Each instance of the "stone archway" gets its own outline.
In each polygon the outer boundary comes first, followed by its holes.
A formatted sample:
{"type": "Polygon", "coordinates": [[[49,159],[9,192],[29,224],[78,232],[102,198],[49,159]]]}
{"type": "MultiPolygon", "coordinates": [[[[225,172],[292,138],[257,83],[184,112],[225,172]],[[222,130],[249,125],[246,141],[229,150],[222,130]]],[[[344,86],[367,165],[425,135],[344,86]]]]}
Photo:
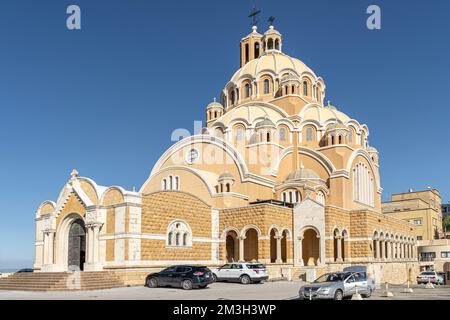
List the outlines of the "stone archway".
{"type": "Polygon", "coordinates": [[[245,236],[244,245],[244,260],[247,261],[257,261],[258,259],[258,232],[253,228],[249,228],[246,232],[245,236]]]}
{"type": "Polygon", "coordinates": [[[319,262],[320,254],[320,243],[319,236],[314,229],[308,229],[304,231],[302,245],[302,258],[304,262],[305,266],[317,266],[319,262]]]}
{"type": "Polygon", "coordinates": [[[234,231],[228,231],[226,237],[226,261],[229,262],[235,262],[239,260],[239,245],[238,236],[236,232],[234,231]]]}
{"type": "Polygon", "coordinates": [[[84,221],[81,219],[77,219],[70,225],[68,237],[68,266],[69,270],[83,270],[86,257],[86,234],[84,221]]]}

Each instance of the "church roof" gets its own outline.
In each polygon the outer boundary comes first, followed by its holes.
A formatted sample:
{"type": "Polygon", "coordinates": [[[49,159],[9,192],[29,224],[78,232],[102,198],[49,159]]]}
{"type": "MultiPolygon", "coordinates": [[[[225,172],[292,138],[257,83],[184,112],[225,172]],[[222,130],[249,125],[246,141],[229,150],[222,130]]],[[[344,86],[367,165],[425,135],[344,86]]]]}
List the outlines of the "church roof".
{"type": "Polygon", "coordinates": [[[313,180],[320,179],[320,176],[314,171],[313,170],[302,167],[290,173],[287,177],[285,181],[286,182],[304,180],[313,180]]]}

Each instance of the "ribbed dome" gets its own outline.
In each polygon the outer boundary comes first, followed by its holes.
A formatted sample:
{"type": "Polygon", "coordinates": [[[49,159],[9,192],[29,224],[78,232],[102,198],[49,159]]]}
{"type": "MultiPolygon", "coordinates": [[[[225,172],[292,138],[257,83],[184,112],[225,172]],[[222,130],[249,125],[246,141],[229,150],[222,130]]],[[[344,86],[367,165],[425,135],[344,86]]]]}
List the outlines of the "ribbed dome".
{"type": "Polygon", "coordinates": [[[259,128],[268,127],[274,128],[276,127],[274,123],[268,118],[266,118],[262,121],[258,122],[255,126],[255,128],[259,128]]]}
{"type": "Polygon", "coordinates": [[[229,172],[228,171],[223,173],[219,176],[218,181],[219,181],[227,179],[230,180],[235,180],[233,175],[229,172]]]}
{"type": "Polygon", "coordinates": [[[256,78],[260,75],[268,73],[269,74],[275,73],[274,74],[280,77],[285,73],[294,73],[298,76],[300,76],[304,73],[312,74],[316,77],[314,72],[301,61],[299,59],[293,58],[279,51],[276,51],[264,54],[258,58],[247,63],[234,74],[230,82],[238,83],[241,79],[256,78]]]}
{"type": "Polygon", "coordinates": [[[339,130],[348,130],[348,128],[343,124],[339,122],[335,122],[335,123],[329,125],[327,128],[328,131],[339,130]]]}
{"type": "Polygon", "coordinates": [[[214,107],[218,108],[222,108],[223,110],[223,105],[220,103],[216,101],[215,102],[215,98],[214,101],[210,103],[207,105],[207,109],[209,109],[214,107]]]}
{"type": "Polygon", "coordinates": [[[304,168],[300,168],[290,173],[287,177],[285,181],[287,182],[290,181],[295,181],[316,179],[320,179],[320,176],[314,171],[310,169],[304,168]]]}
{"type": "Polygon", "coordinates": [[[276,34],[281,36],[280,32],[273,28],[275,27],[271,26],[270,26],[268,30],[263,34],[265,35],[276,34]]]}

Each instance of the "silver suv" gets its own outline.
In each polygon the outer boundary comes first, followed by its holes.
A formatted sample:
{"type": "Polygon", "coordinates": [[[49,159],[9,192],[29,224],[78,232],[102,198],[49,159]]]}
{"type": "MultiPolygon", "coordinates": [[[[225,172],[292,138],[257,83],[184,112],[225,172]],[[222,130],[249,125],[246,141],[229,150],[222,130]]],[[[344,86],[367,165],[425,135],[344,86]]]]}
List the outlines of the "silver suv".
{"type": "Polygon", "coordinates": [[[367,272],[342,272],[328,273],[323,275],[310,284],[302,286],[299,291],[299,299],[328,299],[341,300],[345,297],[350,297],[358,291],[362,296],[367,298],[370,297],[375,287],[373,279],[367,277],[367,272]]]}
{"type": "Polygon", "coordinates": [[[222,281],[239,282],[243,284],[256,283],[260,283],[260,282],[268,279],[268,274],[266,269],[264,265],[260,263],[229,263],[224,265],[219,268],[210,268],[213,274],[215,281],[222,281]]]}

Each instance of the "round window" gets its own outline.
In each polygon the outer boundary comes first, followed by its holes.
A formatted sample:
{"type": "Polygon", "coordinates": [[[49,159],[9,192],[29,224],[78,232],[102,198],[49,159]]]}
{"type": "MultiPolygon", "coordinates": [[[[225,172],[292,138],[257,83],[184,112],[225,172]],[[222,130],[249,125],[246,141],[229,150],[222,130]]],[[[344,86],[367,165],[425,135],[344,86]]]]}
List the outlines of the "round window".
{"type": "Polygon", "coordinates": [[[186,155],[186,162],[190,164],[191,164],[197,161],[199,157],[199,152],[195,149],[191,149],[186,155]]]}

